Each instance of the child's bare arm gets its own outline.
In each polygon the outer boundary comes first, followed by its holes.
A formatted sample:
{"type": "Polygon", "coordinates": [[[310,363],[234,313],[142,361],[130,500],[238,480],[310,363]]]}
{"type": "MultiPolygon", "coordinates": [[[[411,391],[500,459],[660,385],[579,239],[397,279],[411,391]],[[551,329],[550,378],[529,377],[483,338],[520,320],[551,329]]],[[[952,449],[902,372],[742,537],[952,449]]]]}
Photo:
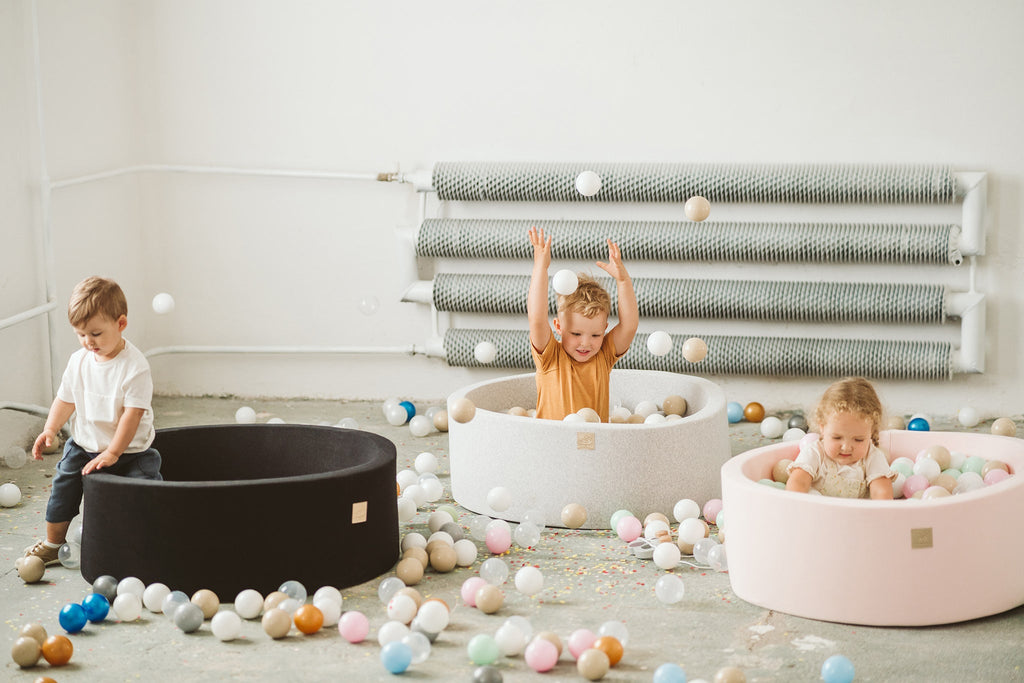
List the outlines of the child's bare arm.
{"type": "Polygon", "coordinates": [[[88,474],[94,471],[116,464],[120,456],[130,444],[136,433],[145,411],[140,408],[126,408],[119,419],[114,438],[106,449],[87,463],[81,473],[88,474]]]}
{"type": "Polygon", "coordinates": [[[786,490],[807,493],[810,489],[813,479],[809,472],[800,468],[794,468],[790,474],[786,484],[786,490]]]}
{"type": "Polygon", "coordinates": [[[608,334],[614,345],[616,354],[620,356],[626,352],[631,344],[639,325],[639,314],[637,301],[631,278],[622,262],[620,249],[617,244],[609,239],[608,243],[609,251],[609,263],[597,262],[597,266],[604,270],[616,280],[618,299],[618,323],[608,334]]]}
{"type": "Polygon", "coordinates": [[[878,477],[869,483],[869,495],[871,499],[882,500],[892,500],[894,497],[892,482],[888,477],[878,477]]]}
{"type": "Polygon", "coordinates": [[[545,237],[543,229],[538,230],[535,226],[530,228],[529,237],[534,253],[534,259],[527,304],[530,342],[537,351],[543,351],[552,335],[550,324],[548,320],[549,307],[548,302],[548,270],[551,259],[551,244],[553,239],[549,236],[545,237]]]}
{"type": "Polygon", "coordinates": [[[52,404],[46,421],[43,430],[36,439],[32,448],[33,459],[41,460],[43,450],[52,446],[57,434],[73,413],[75,409],[75,404],[65,402],[56,397],[52,404]]]}

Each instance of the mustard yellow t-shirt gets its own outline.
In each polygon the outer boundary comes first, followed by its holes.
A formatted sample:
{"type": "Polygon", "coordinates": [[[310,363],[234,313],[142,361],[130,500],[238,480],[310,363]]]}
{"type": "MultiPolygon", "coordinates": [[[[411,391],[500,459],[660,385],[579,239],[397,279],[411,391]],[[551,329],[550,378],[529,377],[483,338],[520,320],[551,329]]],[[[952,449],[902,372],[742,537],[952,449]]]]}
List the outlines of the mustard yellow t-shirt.
{"type": "Polygon", "coordinates": [[[609,379],[612,366],[619,360],[613,342],[606,336],[601,348],[593,358],[585,362],[575,361],[564,349],[553,333],[545,348],[540,353],[530,344],[531,352],[536,368],[537,402],[537,418],[561,420],[567,415],[587,406],[594,409],[605,423],[609,420],[609,379]]]}

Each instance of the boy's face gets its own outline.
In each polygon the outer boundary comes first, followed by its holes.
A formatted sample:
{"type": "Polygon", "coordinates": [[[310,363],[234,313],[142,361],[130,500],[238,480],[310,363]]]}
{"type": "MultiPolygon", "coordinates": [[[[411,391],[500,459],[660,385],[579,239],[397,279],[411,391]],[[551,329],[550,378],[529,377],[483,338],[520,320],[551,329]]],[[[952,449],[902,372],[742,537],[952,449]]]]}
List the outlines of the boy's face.
{"type": "Polygon", "coordinates": [[[561,344],[564,350],[574,359],[580,362],[586,362],[593,358],[601,348],[606,334],[607,322],[607,314],[598,314],[592,318],[588,318],[576,312],[567,310],[558,314],[554,321],[554,327],[561,337],[561,344]]]}
{"type": "Polygon", "coordinates": [[[122,333],[127,324],[126,317],[122,315],[115,321],[103,315],[96,315],[74,329],[82,346],[93,353],[97,360],[104,361],[114,358],[123,348],[122,333]]]}

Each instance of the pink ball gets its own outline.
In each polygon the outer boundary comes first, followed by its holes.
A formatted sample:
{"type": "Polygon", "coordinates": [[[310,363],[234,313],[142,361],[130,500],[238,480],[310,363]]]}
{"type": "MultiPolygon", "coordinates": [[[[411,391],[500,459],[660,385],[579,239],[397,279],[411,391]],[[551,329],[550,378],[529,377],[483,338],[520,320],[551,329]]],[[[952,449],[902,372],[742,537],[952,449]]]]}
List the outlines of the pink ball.
{"type": "Polygon", "coordinates": [[[568,640],[568,650],[574,659],[578,659],[581,653],[592,647],[597,638],[595,634],[588,629],[582,628],[572,632],[568,640]]]}
{"type": "Polygon", "coordinates": [[[346,611],[342,615],[338,622],[338,630],[341,636],[351,643],[358,643],[363,641],[369,632],[369,622],[366,616],[362,613],[358,611],[346,611]]]}
{"type": "Polygon", "coordinates": [[[628,515],[621,518],[617,524],[616,531],[620,539],[628,543],[639,538],[642,532],[642,524],[639,519],[632,515],[628,515]]]}
{"type": "Polygon", "coordinates": [[[487,585],[487,581],[478,576],[474,576],[463,582],[460,593],[463,600],[469,607],[476,607],[476,602],[475,597],[478,590],[483,586],[487,585]]]}
{"type": "Polygon", "coordinates": [[[485,542],[488,550],[494,554],[501,554],[509,550],[511,543],[511,534],[508,529],[502,526],[495,526],[486,531],[485,542]]]}
{"type": "Polygon", "coordinates": [[[903,487],[903,494],[905,498],[912,498],[915,493],[919,491],[923,491],[930,486],[930,482],[925,476],[918,474],[914,474],[908,477],[907,477],[903,487]]]}
{"type": "Polygon", "coordinates": [[[1010,476],[1010,474],[1004,470],[1000,469],[991,469],[984,477],[984,481],[986,485],[992,485],[1004,480],[1010,476]]]}
{"type": "Polygon", "coordinates": [[[716,523],[717,516],[722,509],[723,505],[721,500],[716,498],[707,501],[703,507],[702,512],[704,518],[708,523],[712,524],[716,523]]]}
{"type": "Polygon", "coordinates": [[[557,662],[558,658],[558,651],[555,645],[550,641],[545,638],[539,637],[533,640],[526,648],[524,655],[526,663],[534,670],[539,673],[547,672],[553,668],[557,662]]]}

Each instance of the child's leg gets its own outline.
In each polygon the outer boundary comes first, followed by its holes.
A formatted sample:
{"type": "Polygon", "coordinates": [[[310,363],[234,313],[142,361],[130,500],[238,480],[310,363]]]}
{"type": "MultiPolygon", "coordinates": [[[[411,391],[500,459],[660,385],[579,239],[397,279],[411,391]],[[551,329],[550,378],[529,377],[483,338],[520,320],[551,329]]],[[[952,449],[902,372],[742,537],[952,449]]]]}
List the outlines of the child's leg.
{"type": "Polygon", "coordinates": [[[45,518],[47,523],[47,540],[51,543],[61,544],[65,542],[66,534],[72,519],[78,514],[81,503],[83,487],[81,470],[93,456],[82,449],[70,438],[65,445],[63,457],[57,464],[51,492],[47,505],[45,518]]]}

